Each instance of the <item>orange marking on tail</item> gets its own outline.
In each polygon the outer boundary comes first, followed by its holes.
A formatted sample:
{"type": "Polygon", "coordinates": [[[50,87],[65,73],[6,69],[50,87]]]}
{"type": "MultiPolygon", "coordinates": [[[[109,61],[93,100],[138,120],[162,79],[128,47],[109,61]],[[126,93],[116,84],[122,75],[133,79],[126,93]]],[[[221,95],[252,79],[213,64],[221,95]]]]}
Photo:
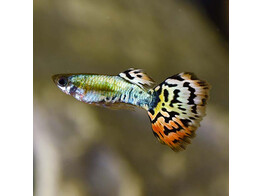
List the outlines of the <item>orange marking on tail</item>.
{"type": "Polygon", "coordinates": [[[169,113],[167,112],[161,112],[161,114],[165,117],[170,117],[169,113]]]}
{"type": "Polygon", "coordinates": [[[188,128],[184,126],[184,125],[181,121],[180,119],[176,118],[172,118],[172,120],[173,120],[179,124],[185,131],[185,132],[190,134],[191,132],[188,128]]]}
{"type": "Polygon", "coordinates": [[[153,116],[149,111],[148,114],[151,120],[153,120],[153,116]]]}
{"type": "Polygon", "coordinates": [[[168,136],[172,137],[173,139],[174,141],[174,139],[179,140],[179,138],[177,134],[173,132],[171,132],[171,134],[170,132],[168,136]]]}
{"type": "MultiPolygon", "coordinates": [[[[191,135],[194,128],[189,126],[190,127],[186,127],[179,118],[174,117],[167,123],[165,122],[165,118],[163,117],[168,117],[170,116],[168,112],[163,112],[161,111],[162,116],[158,118],[156,122],[153,125],[152,123],[152,127],[153,131],[160,137],[158,139],[167,145],[172,148],[178,148],[183,140],[185,138],[189,135],[187,134],[191,135]],[[179,128],[180,125],[182,129],[180,131],[172,132],[171,132],[167,135],[164,134],[165,127],[170,130],[179,128]],[[175,140],[179,141],[176,143],[172,142],[175,140]]],[[[151,120],[153,121],[155,118],[157,114],[156,112],[155,115],[152,115],[149,111],[148,114],[151,120]]]]}
{"type": "Polygon", "coordinates": [[[169,123],[170,125],[176,129],[178,128],[178,126],[175,122],[170,120],[169,123]]]}

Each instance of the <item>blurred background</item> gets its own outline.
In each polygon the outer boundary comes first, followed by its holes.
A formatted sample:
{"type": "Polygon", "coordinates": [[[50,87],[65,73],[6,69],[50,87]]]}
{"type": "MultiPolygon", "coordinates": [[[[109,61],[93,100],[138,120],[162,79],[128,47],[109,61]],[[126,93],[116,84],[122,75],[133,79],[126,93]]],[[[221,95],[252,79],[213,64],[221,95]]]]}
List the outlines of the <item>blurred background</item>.
{"type": "Polygon", "coordinates": [[[223,196],[228,195],[228,57],[228,1],[188,0],[167,0],[163,1],[153,0],[113,0],[109,1],[101,0],[34,0],[34,193],[38,196],[142,196],[174,195],[179,196],[199,196],[208,195],[223,196]],[[175,154],[169,147],[160,144],[152,134],[150,122],[145,111],[138,109],[134,111],[126,110],[111,110],[81,103],[73,98],[62,93],[54,84],[51,79],[52,74],[82,72],[108,74],[115,75],[131,67],[143,68],[158,84],[171,75],[184,71],[194,72],[199,78],[206,80],[212,85],[211,96],[207,109],[207,115],[203,120],[196,136],[186,150],[175,154]]]}

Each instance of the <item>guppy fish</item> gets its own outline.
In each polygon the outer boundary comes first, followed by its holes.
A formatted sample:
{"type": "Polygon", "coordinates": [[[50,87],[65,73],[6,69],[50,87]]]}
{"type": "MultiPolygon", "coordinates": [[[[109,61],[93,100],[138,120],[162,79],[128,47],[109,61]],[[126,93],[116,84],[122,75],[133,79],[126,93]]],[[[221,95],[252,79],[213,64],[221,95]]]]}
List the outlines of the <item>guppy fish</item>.
{"type": "Polygon", "coordinates": [[[121,73],[117,76],[102,75],[96,74],[57,74],[52,77],[56,85],[65,93],[72,96],[78,100],[89,104],[93,104],[113,108],[122,108],[126,106],[136,106],[145,109],[148,113],[152,126],[154,136],[163,144],[168,145],[172,150],[177,151],[185,149],[186,145],[190,143],[190,138],[194,137],[196,129],[199,127],[200,122],[205,115],[205,110],[210,88],[207,82],[198,79],[193,73],[185,72],[170,77],[156,87],[149,89],[155,82],[145,73],[141,70],[131,68],[121,73]]]}

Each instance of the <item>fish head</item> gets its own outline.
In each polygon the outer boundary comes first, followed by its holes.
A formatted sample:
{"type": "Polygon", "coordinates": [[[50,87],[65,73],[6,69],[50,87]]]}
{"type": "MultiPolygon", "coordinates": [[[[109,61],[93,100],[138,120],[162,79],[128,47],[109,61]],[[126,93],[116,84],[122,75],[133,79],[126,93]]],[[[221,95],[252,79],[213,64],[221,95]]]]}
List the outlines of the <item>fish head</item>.
{"type": "Polygon", "coordinates": [[[73,76],[70,74],[55,74],[57,75],[53,75],[52,78],[55,84],[60,90],[66,94],[71,95],[73,95],[78,88],[79,85],[73,80],[73,76]]]}

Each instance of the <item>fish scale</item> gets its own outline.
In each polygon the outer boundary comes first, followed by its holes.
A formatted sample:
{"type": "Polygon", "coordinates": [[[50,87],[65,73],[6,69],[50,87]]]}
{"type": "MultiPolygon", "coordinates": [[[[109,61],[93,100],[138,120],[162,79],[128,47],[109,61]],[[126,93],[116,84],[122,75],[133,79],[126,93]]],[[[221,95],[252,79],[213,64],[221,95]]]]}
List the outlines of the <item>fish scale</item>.
{"type": "Polygon", "coordinates": [[[151,96],[146,89],[142,88],[127,81],[119,76],[96,75],[92,74],[74,74],[67,77],[74,85],[70,88],[75,88],[75,86],[79,86],[77,88],[78,90],[72,93],[68,93],[72,96],[75,97],[79,100],[89,104],[102,102],[105,104],[102,106],[112,107],[115,102],[130,104],[136,106],[141,107],[146,109],[151,101],[152,97],[151,96]]]}

